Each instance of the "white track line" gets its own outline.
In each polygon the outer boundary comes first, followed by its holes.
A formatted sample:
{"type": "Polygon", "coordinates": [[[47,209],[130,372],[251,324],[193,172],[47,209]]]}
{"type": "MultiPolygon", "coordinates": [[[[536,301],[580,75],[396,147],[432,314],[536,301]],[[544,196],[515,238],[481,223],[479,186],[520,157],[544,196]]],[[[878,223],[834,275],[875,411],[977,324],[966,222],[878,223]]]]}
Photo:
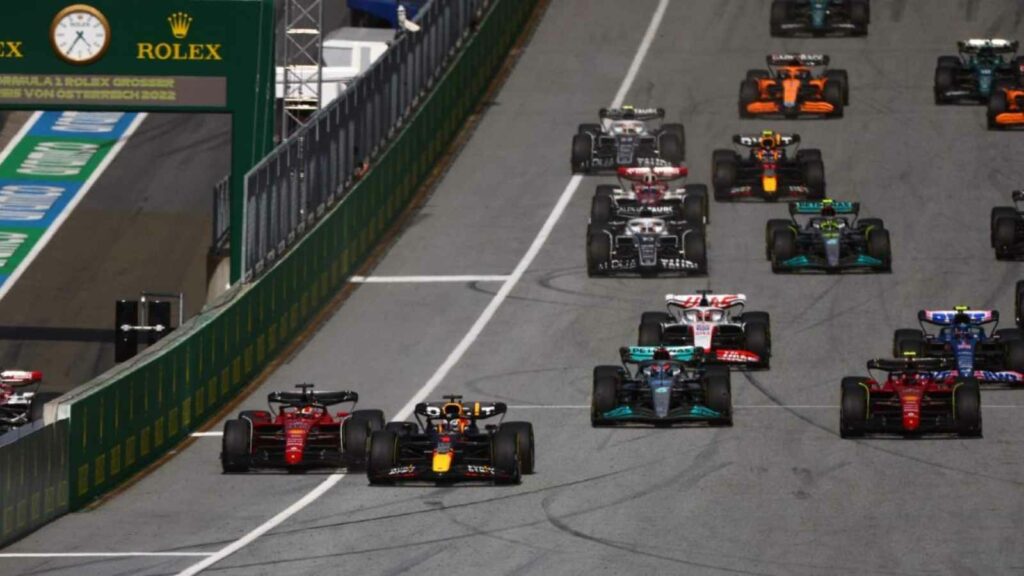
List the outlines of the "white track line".
{"type": "Polygon", "coordinates": [[[452,275],[446,276],[440,275],[437,276],[353,276],[348,280],[353,283],[456,283],[479,282],[506,282],[511,277],[503,275],[452,275]]]}
{"type": "Polygon", "coordinates": [[[207,557],[213,554],[208,552],[82,552],[78,553],[0,553],[0,558],[105,558],[150,557],[207,557]]]}
{"type": "MultiPolygon", "coordinates": [[[[581,175],[575,175],[570,180],[542,228],[524,256],[471,328],[434,374],[402,409],[391,418],[397,421],[406,420],[412,413],[416,404],[430,395],[478,337],[533,261],[572,198],[582,179],[581,175]]],[[[193,576],[251,543],[317,499],[341,480],[345,474],[333,474],[311,492],[251,532],[211,556],[181,572],[177,576],[193,576]]],[[[657,32],[670,0],[660,0],[631,65],[610,106],[614,108],[621,106],[626,94],[630,88],[657,32]]]]}
{"type": "MultiPolygon", "coordinates": [[[[128,127],[93,171],[89,178],[84,182],[77,193],[62,210],[39,238],[30,251],[10,275],[0,288],[0,301],[4,298],[20,277],[48,243],[97,181],[117,156],[126,143],[146,117],[147,113],[136,113],[136,116],[128,127]]],[[[37,117],[33,116],[33,121],[37,117]]]]}
{"type": "Polygon", "coordinates": [[[195,432],[190,435],[193,437],[223,437],[223,431],[208,431],[206,432],[195,432]]]}
{"type": "Polygon", "coordinates": [[[12,139],[8,143],[0,154],[0,164],[2,164],[20,142],[36,123],[43,114],[43,111],[35,111],[30,117],[21,127],[12,139]]]}

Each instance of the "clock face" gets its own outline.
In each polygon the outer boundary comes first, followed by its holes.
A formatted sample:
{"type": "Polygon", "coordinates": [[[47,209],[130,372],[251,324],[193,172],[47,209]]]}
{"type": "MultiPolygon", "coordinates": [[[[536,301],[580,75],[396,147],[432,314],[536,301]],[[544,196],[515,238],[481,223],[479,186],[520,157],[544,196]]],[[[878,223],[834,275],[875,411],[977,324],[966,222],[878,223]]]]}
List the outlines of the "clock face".
{"type": "Polygon", "coordinates": [[[56,54],[66,61],[73,64],[87,64],[98,60],[105,52],[110,42],[110,31],[108,22],[101,12],[88,5],[76,4],[63,9],[54,19],[51,29],[51,42],[56,54]]]}

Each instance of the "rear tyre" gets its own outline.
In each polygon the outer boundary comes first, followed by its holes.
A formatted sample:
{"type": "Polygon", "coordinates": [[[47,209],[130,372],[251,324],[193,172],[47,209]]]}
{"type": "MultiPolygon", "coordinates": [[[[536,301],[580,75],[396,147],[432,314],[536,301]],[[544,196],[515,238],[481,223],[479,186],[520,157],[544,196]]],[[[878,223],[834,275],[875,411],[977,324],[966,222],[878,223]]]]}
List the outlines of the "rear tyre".
{"type": "Polygon", "coordinates": [[[825,180],[824,163],[820,160],[808,160],[801,165],[801,170],[805,185],[808,189],[808,198],[812,200],[822,200],[825,196],[825,180]]]}
{"type": "Polygon", "coordinates": [[[495,481],[496,484],[508,485],[521,483],[522,464],[519,458],[520,447],[518,434],[511,430],[500,430],[492,436],[492,455],[494,467],[511,475],[507,478],[502,478],[495,481]]]}
{"type": "Polygon", "coordinates": [[[872,229],[884,229],[884,224],[883,220],[876,218],[865,218],[859,220],[858,223],[861,229],[865,230],[872,229]]]}
{"type": "Polygon", "coordinates": [[[1006,360],[1005,365],[1008,370],[1024,373],[1024,340],[1010,340],[1006,344],[1006,360]]]}
{"type": "Polygon", "coordinates": [[[860,36],[867,35],[868,31],[868,26],[870,19],[869,6],[867,0],[850,0],[849,13],[851,22],[855,27],[854,34],[860,36]]]}
{"type": "Polygon", "coordinates": [[[785,0],[774,0],[771,6],[770,19],[770,36],[781,36],[785,34],[782,26],[786,23],[789,18],[789,3],[785,0]]]}
{"type": "Polygon", "coordinates": [[[663,124],[662,134],[667,134],[674,135],[677,139],[679,143],[681,160],[685,160],[686,143],[685,130],[684,125],[677,123],[663,124]]]}
{"type": "Polygon", "coordinates": [[[692,184],[685,186],[686,194],[682,203],[679,217],[684,220],[693,224],[705,224],[709,222],[708,203],[708,196],[706,186],[701,184],[692,184]]]}
{"type": "Polygon", "coordinates": [[[1024,329],[1024,280],[1019,280],[1015,286],[1015,320],[1016,324],[1019,328],[1024,329]]]}
{"type": "Polygon", "coordinates": [[[754,116],[748,110],[749,105],[757,101],[760,93],[757,80],[745,80],[741,82],[739,93],[739,114],[740,118],[750,118],[754,116]]]}
{"type": "Polygon", "coordinates": [[[521,467],[522,474],[533,474],[535,469],[534,434],[532,424],[528,422],[506,422],[500,426],[500,431],[511,431],[517,435],[518,445],[518,454],[521,467]]]}
{"type": "Polygon", "coordinates": [[[954,89],[956,72],[959,67],[959,60],[955,57],[940,57],[934,75],[934,99],[936,105],[948,104],[950,100],[946,95],[954,89]],[[948,61],[947,58],[953,58],[955,62],[948,61]]]}
{"type": "Polygon", "coordinates": [[[391,431],[384,430],[375,432],[370,436],[366,471],[370,484],[377,485],[392,484],[387,473],[397,464],[398,442],[399,435],[391,431]]]}
{"type": "Polygon", "coordinates": [[[673,165],[679,165],[683,163],[685,159],[685,152],[682,141],[675,134],[664,133],[659,136],[659,154],[661,159],[673,165]]]}
{"type": "Polygon", "coordinates": [[[714,190],[714,196],[716,201],[727,201],[731,200],[731,190],[736,184],[738,172],[738,160],[735,153],[729,150],[717,150],[713,152],[712,167],[712,183],[714,190]]]}
{"type": "Polygon", "coordinates": [[[590,135],[596,137],[601,133],[602,128],[600,124],[580,124],[578,127],[578,134],[585,134],[590,135]]]}
{"type": "Polygon", "coordinates": [[[811,161],[823,161],[822,151],[818,149],[804,149],[802,150],[798,150],[796,156],[797,161],[801,163],[811,161]]]}
{"type": "Polygon", "coordinates": [[[613,202],[611,197],[607,195],[595,195],[592,200],[591,215],[591,224],[602,225],[608,223],[611,219],[614,212],[613,202]]]}
{"type": "Polygon", "coordinates": [[[601,196],[613,197],[615,193],[617,186],[613,185],[597,185],[594,196],[596,197],[601,196]]]}
{"type": "Polygon", "coordinates": [[[767,370],[770,366],[771,347],[770,330],[770,326],[767,313],[748,313],[744,315],[745,324],[744,329],[744,345],[747,350],[756,354],[760,357],[761,361],[757,367],[767,370]]]}
{"type": "Polygon", "coordinates": [[[825,77],[828,83],[835,83],[840,86],[843,103],[844,106],[848,106],[850,102],[848,74],[846,70],[837,69],[827,71],[825,77]]]}
{"type": "Polygon", "coordinates": [[[639,327],[638,334],[638,346],[662,346],[664,333],[661,322],[656,322],[642,321],[639,327]]]}
{"type": "Polygon", "coordinates": [[[770,75],[769,71],[764,69],[752,69],[747,71],[745,77],[746,80],[752,80],[756,81],[764,79],[768,79],[770,75]]]}
{"type": "Polygon", "coordinates": [[[775,231],[772,237],[772,271],[776,273],[785,272],[789,270],[783,266],[784,262],[792,258],[796,255],[796,237],[793,231],[788,229],[775,231]]]}
{"type": "Polygon", "coordinates": [[[765,250],[766,260],[771,260],[772,258],[773,238],[776,231],[785,231],[790,229],[791,223],[789,220],[779,219],[770,219],[766,225],[766,237],[765,235],[766,246],[765,250]]]}
{"type": "Polygon", "coordinates": [[[399,437],[403,437],[416,434],[418,430],[417,424],[410,422],[389,422],[385,425],[384,430],[395,434],[399,437]]]}
{"type": "Polygon", "coordinates": [[[987,110],[987,125],[989,129],[997,130],[1002,128],[997,121],[997,117],[1001,114],[1006,112],[1008,107],[1006,92],[1000,91],[992,94],[989,100],[987,110]]]}
{"type": "Polygon", "coordinates": [[[611,240],[609,236],[602,231],[597,231],[592,233],[588,236],[587,251],[587,264],[588,276],[592,277],[602,274],[600,266],[609,262],[611,255],[611,240]]]}
{"type": "Polygon", "coordinates": [[[1007,207],[996,207],[992,208],[990,217],[991,245],[994,249],[998,244],[996,237],[996,222],[1000,217],[1010,218],[1016,220],[1018,215],[1016,209],[1012,207],[1007,207]]]}
{"type": "Polygon", "coordinates": [[[716,421],[714,425],[733,426],[733,411],[731,393],[731,375],[729,369],[723,366],[709,366],[706,371],[705,394],[705,406],[723,415],[723,419],[716,421]]]}
{"type": "Polygon", "coordinates": [[[881,261],[882,263],[882,270],[887,272],[891,270],[891,247],[889,234],[888,230],[883,228],[879,229],[874,229],[868,232],[867,239],[867,249],[868,255],[881,261]]]}
{"type": "Polygon", "coordinates": [[[221,457],[223,473],[239,473],[246,472],[249,468],[251,457],[251,426],[249,422],[242,419],[226,420],[222,442],[222,450],[221,457]]]}
{"type": "Polygon", "coordinates": [[[897,358],[901,357],[906,353],[911,353],[919,357],[924,356],[925,340],[922,330],[916,329],[897,329],[894,334],[893,343],[893,356],[897,358]]]}
{"type": "Polygon", "coordinates": [[[684,237],[684,253],[686,259],[696,263],[697,267],[694,273],[699,274],[707,274],[708,268],[706,249],[706,241],[703,227],[689,230],[684,237]]]}
{"type": "Polygon", "coordinates": [[[822,95],[823,100],[832,106],[833,110],[829,117],[836,118],[843,118],[844,112],[843,87],[836,83],[832,82],[827,82],[823,90],[822,95]]]}
{"type": "Polygon", "coordinates": [[[618,404],[618,393],[621,382],[619,368],[615,366],[596,366],[593,372],[593,381],[591,415],[592,426],[596,427],[607,423],[602,419],[603,414],[615,409],[618,404]]]}
{"type": "Polygon", "coordinates": [[[593,154],[593,140],[591,136],[586,134],[577,134],[573,136],[571,159],[571,169],[573,173],[586,173],[589,169],[593,154]]]}
{"type": "Polygon", "coordinates": [[[867,377],[847,377],[842,379],[841,388],[840,415],[840,437],[845,438],[859,437],[864,435],[868,411],[869,396],[868,389],[861,383],[868,381],[867,377]]]}
{"type": "Polygon", "coordinates": [[[954,389],[954,403],[953,407],[956,430],[959,435],[965,437],[980,437],[982,433],[982,426],[980,392],[980,387],[976,379],[966,378],[958,381],[954,389]]]}
{"type": "Polygon", "coordinates": [[[1004,216],[999,217],[993,222],[992,229],[992,237],[997,258],[1005,258],[1013,255],[1013,249],[1017,242],[1017,216],[1015,215],[1011,218],[1004,216]]]}
{"type": "Polygon", "coordinates": [[[385,424],[382,410],[356,410],[342,423],[341,436],[342,449],[350,464],[358,467],[366,463],[368,443],[370,436],[373,432],[383,430],[385,424]]]}

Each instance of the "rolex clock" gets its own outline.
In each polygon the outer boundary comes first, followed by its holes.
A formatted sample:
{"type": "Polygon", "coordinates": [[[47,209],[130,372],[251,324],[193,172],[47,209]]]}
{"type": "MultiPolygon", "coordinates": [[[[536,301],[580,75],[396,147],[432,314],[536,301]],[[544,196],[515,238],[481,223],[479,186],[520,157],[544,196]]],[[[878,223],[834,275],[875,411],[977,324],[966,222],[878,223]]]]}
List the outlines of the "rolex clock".
{"type": "Polygon", "coordinates": [[[83,4],[74,4],[63,9],[55,17],[51,26],[51,44],[56,54],[65,61],[72,64],[83,65],[93,63],[103,56],[110,43],[111,36],[109,23],[102,13],[91,6],[83,4]]]}

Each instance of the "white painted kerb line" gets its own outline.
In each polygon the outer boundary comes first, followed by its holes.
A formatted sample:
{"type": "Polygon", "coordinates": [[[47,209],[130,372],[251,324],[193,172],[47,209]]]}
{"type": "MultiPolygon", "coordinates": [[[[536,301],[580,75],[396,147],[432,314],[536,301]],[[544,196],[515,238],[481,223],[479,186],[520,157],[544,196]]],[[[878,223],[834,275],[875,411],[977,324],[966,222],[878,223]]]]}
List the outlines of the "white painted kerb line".
{"type": "Polygon", "coordinates": [[[348,280],[352,283],[458,283],[481,282],[505,282],[511,277],[506,275],[450,275],[447,276],[353,276],[348,280]]]}
{"type": "MultiPolygon", "coordinates": [[[[416,404],[430,395],[476,340],[533,261],[571,200],[582,179],[581,175],[575,175],[570,180],[552,211],[528,250],[514,270],[464,337],[432,376],[404,407],[393,416],[394,421],[406,420],[412,413],[416,404]]],[[[180,572],[178,576],[193,576],[251,543],[317,499],[340,481],[344,474],[334,474],[301,499],[274,517],[210,557],[180,572]]],[[[661,23],[670,0],[660,0],[631,65],[610,106],[614,108],[621,105],[639,70],[661,23]]]]}
{"type": "Polygon", "coordinates": [[[0,558],[118,558],[141,557],[207,557],[213,554],[208,552],[75,552],[71,553],[0,553],[0,558]]]}

